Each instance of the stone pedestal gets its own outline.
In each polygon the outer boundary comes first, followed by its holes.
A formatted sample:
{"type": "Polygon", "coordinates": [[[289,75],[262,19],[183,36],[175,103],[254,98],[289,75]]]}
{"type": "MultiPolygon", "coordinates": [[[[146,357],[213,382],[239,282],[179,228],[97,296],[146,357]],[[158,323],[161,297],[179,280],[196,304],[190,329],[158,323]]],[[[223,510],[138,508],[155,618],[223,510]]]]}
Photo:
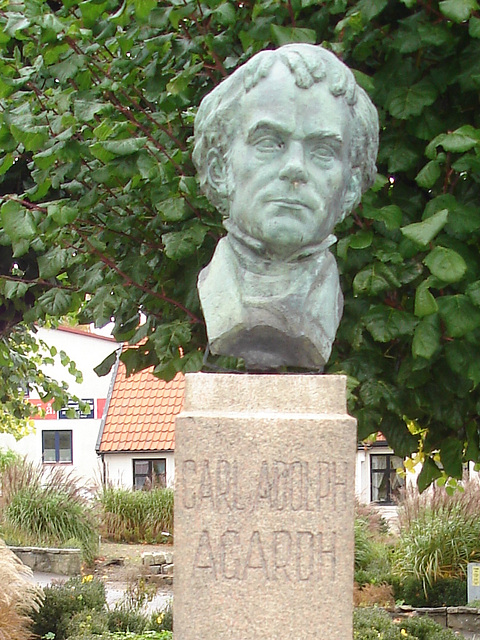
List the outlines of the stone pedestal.
{"type": "Polygon", "coordinates": [[[354,541],[354,477],[356,442],[356,422],[346,412],[346,381],[344,376],[286,375],[187,374],[186,379],[185,406],[176,423],[174,631],[175,640],[277,640],[282,637],[291,640],[352,640],[352,620],[354,541]]]}

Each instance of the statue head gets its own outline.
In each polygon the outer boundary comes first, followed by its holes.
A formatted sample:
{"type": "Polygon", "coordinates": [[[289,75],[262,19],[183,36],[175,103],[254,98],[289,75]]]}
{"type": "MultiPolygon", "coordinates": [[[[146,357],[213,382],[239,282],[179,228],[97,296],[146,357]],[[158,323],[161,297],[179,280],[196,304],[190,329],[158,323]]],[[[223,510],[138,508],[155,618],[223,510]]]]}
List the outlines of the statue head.
{"type": "Polygon", "coordinates": [[[193,156],[202,188],[212,204],[242,232],[260,242],[269,251],[285,258],[306,246],[320,244],[331,232],[335,224],[344,218],[360,201],[362,193],[372,185],[376,173],[375,162],[378,145],[378,115],[367,94],[358,86],[352,73],[335,55],[319,46],[304,44],[290,44],[277,49],[260,52],[239,68],[205,97],[200,106],[195,121],[195,144],[193,156]]]}

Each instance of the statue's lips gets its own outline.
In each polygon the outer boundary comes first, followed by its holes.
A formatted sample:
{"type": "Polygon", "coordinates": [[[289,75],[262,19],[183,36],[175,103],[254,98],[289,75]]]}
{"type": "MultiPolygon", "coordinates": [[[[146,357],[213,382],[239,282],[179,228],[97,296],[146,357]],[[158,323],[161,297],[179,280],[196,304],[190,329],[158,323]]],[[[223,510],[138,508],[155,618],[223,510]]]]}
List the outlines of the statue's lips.
{"type": "Polygon", "coordinates": [[[292,209],[299,210],[307,209],[311,209],[310,205],[303,201],[296,198],[284,197],[276,197],[268,200],[268,202],[272,203],[282,208],[292,209]]]}

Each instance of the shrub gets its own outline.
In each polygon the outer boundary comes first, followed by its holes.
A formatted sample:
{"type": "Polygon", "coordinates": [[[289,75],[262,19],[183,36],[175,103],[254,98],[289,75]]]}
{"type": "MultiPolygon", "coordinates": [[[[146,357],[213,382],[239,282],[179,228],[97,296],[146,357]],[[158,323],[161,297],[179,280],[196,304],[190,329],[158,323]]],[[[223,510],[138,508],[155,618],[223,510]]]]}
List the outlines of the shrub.
{"type": "Polygon", "coordinates": [[[390,585],[385,583],[381,584],[366,584],[361,587],[356,583],[354,586],[354,606],[370,607],[376,605],[387,608],[394,608],[395,602],[393,587],[390,585]]]}
{"type": "Polygon", "coordinates": [[[432,586],[427,585],[425,589],[423,583],[413,577],[402,582],[394,581],[394,589],[395,599],[403,601],[414,607],[420,607],[429,606],[433,607],[442,606],[462,606],[466,604],[467,596],[467,585],[465,579],[453,578],[441,579],[435,582],[432,586]]]}
{"type": "Polygon", "coordinates": [[[147,628],[148,619],[146,615],[137,610],[119,606],[108,612],[108,630],[114,632],[128,632],[141,633],[147,628]]]}
{"type": "Polygon", "coordinates": [[[66,624],[65,631],[67,638],[77,635],[80,636],[89,634],[98,636],[109,631],[108,622],[108,613],[105,611],[100,611],[96,609],[85,609],[74,614],[66,624]]]}
{"type": "Polygon", "coordinates": [[[47,470],[23,460],[6,467],[1,477],[3,510],[2,515],[2,530],[10,542],[23,544],[28,543],[47,546],[80,546],[85,561],[91,564],[98,549],[98,536],[95,523],[88,505],[76,478],[60,468],[47,470]]]}
{"type": "Polygon", "coordinates": [[[11,640],[23,640],[28,637],[28,628],[31,623],[30,617],[32,613],[39,609],[42,596],[41,590],[30,582],[31,570],[21,563],[17,557],[0,540],[0,638],[11,640]]]}
{"type": "Polygon", "coordinates": [[[403,583],[410,579],[421,584],[426,596],[437,583],[447,579],[464,580],[468,562],[480,560],[480,519],[479,515],[480,491],[477,485],[468,483],[464,492],[458,491],[451,497],[444,490],[436,487],[422,495],[408,494],[400,509],[400,536],[393,558],[393,571],[403,583]]]}
{"type": "Polygon", "coordinates": [[[368,519],[358,516],[355,520],[355,581],[361,586],[367,584],[374,584],[379,585],[390,581],[391,574],[390,561],[390,548],[371,527],[368,519]]]}
{"type": "Polygon", "coordinates": [[[164,532],[173,534],[173,489],[153,489],[149,491],[135,491],[110,487],[104,487],[98,496],[101,507],[101,527],[103,537],[114,541],[156,543],[161,543],[166,541],[164,532]]]}
{"type": "Polygon", "coordinates": [[[45,598],[42,607],[32,616],[33,622],[32,631],[41,637],[48,633],[55,633],[55,640],[65,640],[69,621],[74,614],[87,610],[104,611],[106,603],[105,585],[99,580],[94,578],[89,580],[90,575],[83,578],[77,577],[71,578],[63,584],[54,584],[44,589],[45,598]]]}
{"type": "Polygon", "coordinates": [[[415,618],[396,620],[392,620],[388,613],[380,609],[375,608],[367,609],[356,609],[354,613],[354,640],[395,640],[455,640],[457,637],[452,631],[444,629],[431,619],[423,618],[415,618]]]}

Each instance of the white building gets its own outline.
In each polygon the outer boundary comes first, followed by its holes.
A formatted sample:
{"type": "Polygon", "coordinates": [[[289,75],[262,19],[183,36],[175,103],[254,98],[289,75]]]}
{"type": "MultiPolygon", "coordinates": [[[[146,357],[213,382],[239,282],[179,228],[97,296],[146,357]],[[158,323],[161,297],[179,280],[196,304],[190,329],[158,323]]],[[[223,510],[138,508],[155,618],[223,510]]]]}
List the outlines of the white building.
{"type": "Polygon", "coordinates": [[[67,417],[64,410],[56,412],[52,409],[52,402],[44,403],[32,392],[29,401],[45,410],[45,417],[35,419],[35,432],[17,441],[9,434],[0,434],[0,446],[3,450],[8,448],[26,456],[29,460],[46,465],[60,465],[71,471],[87,483],[100,479],[100,469],[95,447],[112,374],[99,378],[93,370],[101,361],[120,346],[111,338],[99,335],[77,328],[61,327],[57,329],[38,328],[38,338],[50,346],[54,346],[58,352],[64,351],[83,374],[83,382],[79,383],[60,362],[60,358],[56,356],[54,365],[44,365],[43,372],[60,382],[65,380],[71,394],[88,403],[91,411],[87,414],[76,413],[78,417],[72,419],[67,417]]]}

